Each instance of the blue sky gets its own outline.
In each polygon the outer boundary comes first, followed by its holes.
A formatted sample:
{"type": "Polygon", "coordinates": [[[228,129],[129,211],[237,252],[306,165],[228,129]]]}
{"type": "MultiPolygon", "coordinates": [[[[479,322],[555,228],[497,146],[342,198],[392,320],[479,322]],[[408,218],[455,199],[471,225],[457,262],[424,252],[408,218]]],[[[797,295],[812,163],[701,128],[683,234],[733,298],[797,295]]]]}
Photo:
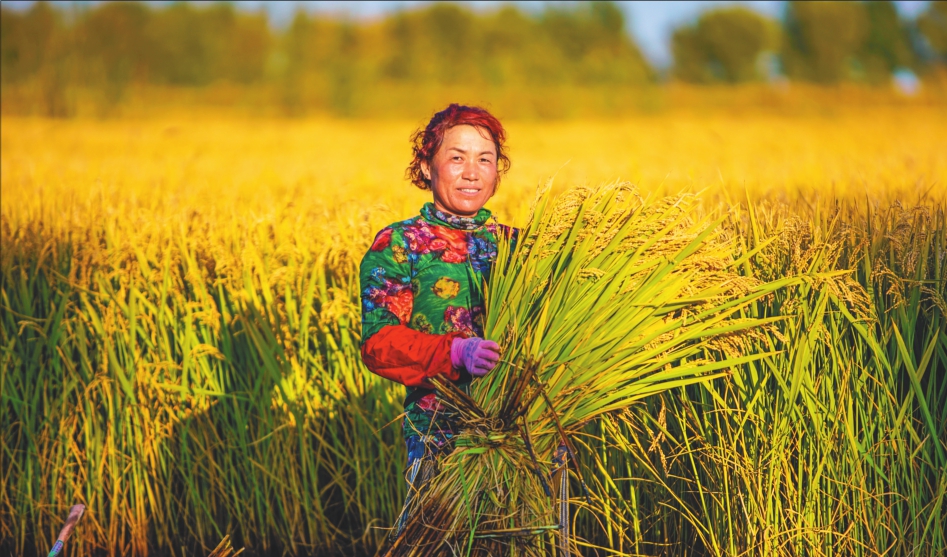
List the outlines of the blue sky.
{"type": "MultiPolygon", "coordinates": [[[[775,0],[745,1],[708,0],[702,1],[689,0],[685,1],[630,1],[618,2],[626,14],[628,30],[636,40],[647,58],[657,67],[664,68],[671,64],[670,39],[673,29],[680,25],[694,21],[700,13],[712,7],[724,5],[744,5],[772,17],[778,17],[784,9],[784,2],[775,0]]],[[[371,0],[358,2],[336,1],[293,1],[289,0],[273,1],[252,0],[243,2],[234,2],[237,6],[250,10],[267,10],[274,25],[281,26],[289,22],[297,9],[313,12],[345,14],[358,18],[374,18],[395,10],[420,5],[426,2],[414,0],[381,1],[371,0]]],[[[929,0],[902,0],[894,2],[905,17],[913,18],[926,9],[929,0]]],[[[474,1],[460,2],[479,10],[488,10],[497,6],[500,2],[474,1]]],[[[2,2],[6,6],[23,9],[31,5],[32,1],[19,0],[2,2]]],[[[527,10],[543,4],[538,2],[513,2],[527,10]]]]}

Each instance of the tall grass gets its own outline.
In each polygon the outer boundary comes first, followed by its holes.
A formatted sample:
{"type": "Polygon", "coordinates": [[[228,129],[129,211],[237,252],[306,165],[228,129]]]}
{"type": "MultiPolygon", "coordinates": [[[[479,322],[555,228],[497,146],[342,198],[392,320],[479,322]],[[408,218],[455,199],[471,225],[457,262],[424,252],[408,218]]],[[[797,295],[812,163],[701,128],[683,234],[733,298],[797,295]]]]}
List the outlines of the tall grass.
{"type": "Polygon", "coordinates": [[[59,506],[81,500],[90,507],[82,529],[81,554],[98,547],[114,554],[162,549],[176,555],[183,547],[213,547],[228,531],[238,531],[242,543],[265,550],[276,545],[298,553],[315,546],[343,549],[361,538],[367,526],[389,524],[396,516],[401,488],[396,482],[404,456],[397,430],[382,427],[400,411],[401,395],[360,367],[357,348],[357,250],[349,253],[327,241],[318,251],[275,254],[266,247],[267,226],[251,227],[246,234],[259,236],[262,249],[249,240],[232,274],[223,275],[225,262],[193,246],[198,239],[187,233],[134,244],[108,235],[83,239],[85,246],[43,237],[40,222],[4,237],[3,314],[3,513],[2,538],[19,554],[36,545],[38,554],[59,520],[59,506]],[[88,268],[82,257],[92,257],[92,245],[114,258],[100,267],[88,268]]]}
{"type": "MultiPolygon", "coordinates": [[[[632,528],[610,536],[616,545],[650,554],[665,551],[664,544],[683,544],[703,554],[828,555],[932,555],[944,552],[945,427],[944,398],[947,394],[943,379],[947,354],[943,307],[945,280],[943,273],[944,209],[910,211],[897,206],[873,216],[853,208],[810,223],[787,222],[768,255],[749,264],[748,271],[765,277],[852,265],[871,297],[861,298],[854,283],[847,290],[809,283],[774,297],[761,311],[771,312],[788,305],[797,317],[766,344],[783,349],[777,357],[749,364],[726,380],[688,388],[685,396],[668,395],[636,409],[624,420],[608,420],[586,438],[586,466],[604,466],[617,499],[636,502],[636,508],[615,507],[632,528]],[[641,501],[648,510],[659,500],[677,512],[641,512],[641,501]]],[[[747,214],[748,238],[765,238],[765,219],[774,217],[772,210],[761,219],[747,214]]]]}
{"type": "MultiPolygon", "coordinates": [[[[234,545],[262,553],[372,553],[380,546],[402,505],[404,450],[396,424],[403,391],[365,371],[357,358],[359,313],[356,266],[374,232],[403,214],[402,201],[387,197],[395,211],[360,205],[357,193],[342,193],[324,202],[304,201],[295,189],[272,186],[242,208],[225,191],[213,206],[183,186],[229,175],[222,159],[195,154],[173,178],[183,185],[166,196],[148,195],[161,166],[142,155],[143,167],[109,178],[106,158],[85,160],[106,170],[86,169],[65,154],[22,164],[5,134],[0,244],[0,553],[44,555],[71,503],[87,504],[87,513],[70,543],[71,555],[206,555],[229,533],[234,545]],[[84,173],[105,175],[102,187],[76,182],[84,173]]],[[[822,276],[773,293],[743,309],[743,319],[792,316],[754,334],[746,354],[775,353],[735,367],[727,376],[653,396],[574,431],[575,455],[598,515],[592,515],[574,477],[576,537],[611,550],[584,548],[586,554],[702,555],[897,555],[942,553],[947,452],[947,326],[945,316],[947,221],[942,197],[910,199],[912,205],[854,201],[798,203],[753,200],[737,203],[718,229],[741,263],[739,276],[762,283],[793,275],[822,276]]],[[[516,214],[517,185],[508,182],[501,213],[516,214]]],[[[878,180],[904,170],[878,162],[869,175],[878,180]]],[[[39,149],[40,128],[26,127],[20,141],[39,149]]],[[[917,164],[939,173],[937,155],[930,153],[917,164]]],[[[728,198],[717,192],[699,198],[705,208],[728,198]]],[[[118,135],[94,135],[92,140],[108,147],[118,135]]],[[[708,347],[704,358],[717,358],[722,346],[708,347]]]]}

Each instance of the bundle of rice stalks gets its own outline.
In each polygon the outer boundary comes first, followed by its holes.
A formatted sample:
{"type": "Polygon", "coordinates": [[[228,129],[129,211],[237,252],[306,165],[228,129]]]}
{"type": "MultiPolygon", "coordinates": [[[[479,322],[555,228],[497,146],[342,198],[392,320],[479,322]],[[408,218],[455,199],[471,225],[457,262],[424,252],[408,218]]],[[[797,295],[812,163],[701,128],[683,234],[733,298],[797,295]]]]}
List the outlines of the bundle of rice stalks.
{"type": "Polygon", "coordinates": [[[235,557],[243,553],[244,549],[234,550],[230,536],[226,535],[218,545],[207,557],[235,557]]]}
{"type": "MultiPolygon", "coordinates": [[[[548,188],[539,195],[530,219],[515,245],[502,243],[486,295],[485,336],[501,343],[504,358],[495,370],[475,383],[471,397],[446,383],[439,384],[444,400],[463,425],[453,451],[440,462],[440,470],[417,498],[406,530],[390,549],[389,554],[549,555],[559,538],[560,511],[550,479],[554,455],[563,444],[574,460],[575,449],[569,438],[591,421],[609,414],[614,420],[630,414],[618,412],[646,396],[726,374],[730,368],[767,355],[743,353],[744,338],[773,320],[747,317],[743,309],[794,279],[762,284],[739,275],[737,269],[751,254],[734,259],[734,247],[711,221],[698,217],[693,195],[643,201],[627,183],[570,190],[550,202],[548,188]]],[[[597,495],[588,493],[576,502],[595,512],[597,495]]],[[[582,470],[571,468],[583,487],[582,470]]],[[[578,550],[574,540],[560,550],[578,550]]]]}

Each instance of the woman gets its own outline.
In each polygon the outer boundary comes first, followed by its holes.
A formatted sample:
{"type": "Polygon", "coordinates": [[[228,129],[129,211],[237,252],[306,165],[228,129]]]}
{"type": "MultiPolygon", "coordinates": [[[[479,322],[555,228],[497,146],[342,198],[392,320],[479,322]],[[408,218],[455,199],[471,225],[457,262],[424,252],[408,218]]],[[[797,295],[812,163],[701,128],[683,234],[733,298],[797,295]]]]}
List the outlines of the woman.
{"type": "MultiPolygon", "coordinates": [[[[497,234],[511,234],[511,228],[498,224],[484,205],[494,195],[500,177],[511,164],[504,151],[505,131],[498,120],[482,108],[452,104],[432,117],[427,126],[413,135],[414,158],[406,173],[415,186],[433,193],[433,201],[425,204],[418,216],[391,225],[379,232],[360,266],[362,301],[362,360],[372,372],[407,386],[403,432],[408,451],[408,472],[409,492],[405,511],[414,494],[436,470],[436,457],[449,451],[456,426],[441,404],[429,378],[441,375],[467,391],[473,377],[482,377],[492,370],[501,356],[498,344],[482,338],[483,306],[482,285],[496,256],[497,234]]],[[[403,511],[398,523],[399,534],[408,516],[403,511]]]]}

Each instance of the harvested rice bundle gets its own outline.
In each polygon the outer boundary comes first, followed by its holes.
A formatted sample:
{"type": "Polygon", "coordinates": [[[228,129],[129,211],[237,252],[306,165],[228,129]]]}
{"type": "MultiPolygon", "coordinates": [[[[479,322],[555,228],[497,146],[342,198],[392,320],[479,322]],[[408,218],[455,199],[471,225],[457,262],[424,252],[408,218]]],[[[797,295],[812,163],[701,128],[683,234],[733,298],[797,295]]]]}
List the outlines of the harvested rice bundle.
{"type": "MultiPolygon", "coordinates": [[[[738,274],[735,269],[750,255],[734,261],[734,248],[714,223],[697,217],[693,195],[645,201],[626,183],[601,187],[570,189],[550,203],[549,187],[541,192],[516,245],[502,241],[486,294],[487,308],[485,336],[502,344],[504,359],[494,371],[476,382],[470,397],[443,380],[439,384],[444,400],[464,424],[453,451],[440,462],[440,471],[415,499],[407,529],[388,552],[399,555],[463,554],[480,555],[549,555],[560,521],[551,478],[554,454],[562,446],[574,455],[570,437],[591,421],[610,413],[613,417],[639,399],[677,387],[718,377],[734,366],[767,356],[741,353],[742,337],[773,320],[747,318],[741,311],[757,299],[795,280],[791,278],[763,285],[738,274]]],[[[561,550],[574,551],[576,542],[567,540],[561,550]]],[[[586,496],[591,512],[596,505],[586,496]]]]}

